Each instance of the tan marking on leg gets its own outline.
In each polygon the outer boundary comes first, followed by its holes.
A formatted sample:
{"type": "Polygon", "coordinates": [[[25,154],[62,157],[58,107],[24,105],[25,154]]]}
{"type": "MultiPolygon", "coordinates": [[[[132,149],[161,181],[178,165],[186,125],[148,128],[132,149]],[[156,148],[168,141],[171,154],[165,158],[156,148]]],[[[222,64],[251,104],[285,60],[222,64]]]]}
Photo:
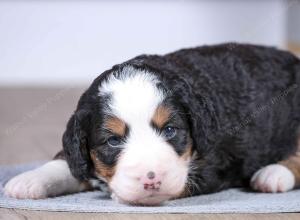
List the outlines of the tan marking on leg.
{"type": "Polygon", "coordinates": [[[289,169],[294,175],[295,176],[296,186],[300,186],[300,153],[299,150],[296,154],[296,155],[291,156],[287,159],[283,161],[279,162],[279,164],[283,165],[289,169]]]}
{"type": "Polygon", "coordinates": [[[104,178],[108,181],[110,181],[115,172],[115,166],[111,167],[104,164],[97,156],[97,155],[96,151],[92,150],[91,149],[91,153],[90,153],[92,161],[93,161],[95,169],[96,174],[104,178]]]}
{"type": "Polygon", "coordinates": [[[116,117],[109,117],[105,122],[104,124],[105,128],[109,130],[113,133],[120,136],[124,136],[126,131],[126,126],[125,122],[120,119],[116,117]]]}
{"type": "Polygon", "coordinates": [[[159,106],[158,106],[152,118],[152,122],[159,128],[162,128],[169,119],[171,114],[171,113],[170,109],[165,106],[161,105],[159,106]]]}
{"type": "Polygon", "coordinates": [[[289,169],[290,169],[293,174],[294,174],[295,178],[295,187],[300,186],[300,127],[297,132],[298,139],[297,140],[297,150],[295,154],[293,155],[292,155],[285,160],[284,160],[278,163],[282,165],[283,165],[289,169]]]}

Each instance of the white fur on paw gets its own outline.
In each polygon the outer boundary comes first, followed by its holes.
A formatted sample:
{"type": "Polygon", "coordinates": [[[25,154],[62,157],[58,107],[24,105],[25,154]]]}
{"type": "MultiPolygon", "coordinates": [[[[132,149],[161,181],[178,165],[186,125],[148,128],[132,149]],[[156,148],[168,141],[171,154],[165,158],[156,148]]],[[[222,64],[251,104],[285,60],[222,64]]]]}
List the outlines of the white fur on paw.
{"type": "Polygon", "coordinates": [[[293,173],[286,167],[282,165],[278,164],[273,164],[262,168],[255,173],[252,177],[250,183],[252,188],[255,190],[267,193],[271,193],[284,192],[288,191],[294,188],[295,184],[295,177],[293,173]]]}
{"type": "Polygon", "coordinates": [[[42,178],[43,178],[39,171],[35,170],[33,170],[21,174],[13,178],[5,185],[4,190],[5,194],[8,196],[20,199],[39,199],[46,198],[47,196],[47,186],[46,182],[44,182],[42,178]]]}
{"type": "Polygon", "coordinates": [[[55,196],[68,193],[72,193],[79,192],[83,190],[87,189],[86,184],[82,183],[73,177],[71,173],[67,163],[63,160],[53,160],[34,170],[29,171],[21,174],[11,179],[5,186],[4,190],[6,195],[17,198],[22,199],[40,199],[52,196],[55,196]]]}

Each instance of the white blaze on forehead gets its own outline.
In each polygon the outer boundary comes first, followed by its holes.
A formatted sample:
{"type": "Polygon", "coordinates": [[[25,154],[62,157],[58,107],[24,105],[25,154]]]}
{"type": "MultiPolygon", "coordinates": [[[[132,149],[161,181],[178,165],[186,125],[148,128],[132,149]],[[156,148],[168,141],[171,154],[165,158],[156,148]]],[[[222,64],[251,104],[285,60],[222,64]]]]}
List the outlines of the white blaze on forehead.
{"type": "Polygon", "coordinates": [[[111,94],[112,96],[109,105],[112,111],[112,113],[119,117],[123,120],[130,124],[134,124],[138,121],[146,121],[150,122],[153,115],[158,105],[162,102],[163,98],[163,92],[158,89],[156,85],[159,82],[155,75],[148,72],[135,69],[132,67],[126,67],[122,70],[121,77],[117,78],[113,75],[105,82],[101,85],[99,89],[100,95],[111,94]]]}

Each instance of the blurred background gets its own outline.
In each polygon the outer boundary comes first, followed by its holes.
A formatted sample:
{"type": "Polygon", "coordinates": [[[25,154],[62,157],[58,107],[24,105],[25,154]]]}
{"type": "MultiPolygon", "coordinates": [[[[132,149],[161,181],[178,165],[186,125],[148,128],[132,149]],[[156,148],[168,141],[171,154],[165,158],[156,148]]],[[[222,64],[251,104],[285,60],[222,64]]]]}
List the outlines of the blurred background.
{"type": "Polygon", "coordinates": [[[113,65],[144,53],[151,54],[164,54],[181,48],[226,42],[230,41],[269,45],[289,50],[296,54],[300,54],[300,0],[159,0],[60,0],[46,0],[42,1],[34,0],[0,0],[0,160],[0,164],[15,163],[49,159],[61,148],[61,138],[66,122],[74,110],[79,97],[82,92],[91,82],[99,74],[113,65]]]}

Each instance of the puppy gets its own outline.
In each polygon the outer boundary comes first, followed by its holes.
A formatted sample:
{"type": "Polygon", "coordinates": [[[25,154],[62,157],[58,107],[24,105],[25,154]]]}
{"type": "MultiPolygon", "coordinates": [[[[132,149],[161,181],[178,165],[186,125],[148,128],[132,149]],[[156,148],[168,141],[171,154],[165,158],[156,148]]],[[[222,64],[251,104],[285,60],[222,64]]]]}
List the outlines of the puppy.
{"type": "Polygon", "coordinates": [[[5,187],[5,193],[9,196],[22,199],[38,199],[93,189],[96,185],[94,179],[99,181],[102,190],[107,190],[113,198],[123,203],[132,204],[156,205],[168,200],[172,199],[216,192],[231,187],[244,187],[251,186],[254,190],[273,193],[291,190],[300,185],[300,154],[299,133],[297,129],[300,124],[300,60],[290,53],[267,47],[238,44],[222,44],[181,50],[164,56],[142,55],[116,66],[98,76],[80,98],[77,108],[68,123],[63,138],[63,150],[53,160],[38,168],[19,175],[10,180],[5,187]]]}

